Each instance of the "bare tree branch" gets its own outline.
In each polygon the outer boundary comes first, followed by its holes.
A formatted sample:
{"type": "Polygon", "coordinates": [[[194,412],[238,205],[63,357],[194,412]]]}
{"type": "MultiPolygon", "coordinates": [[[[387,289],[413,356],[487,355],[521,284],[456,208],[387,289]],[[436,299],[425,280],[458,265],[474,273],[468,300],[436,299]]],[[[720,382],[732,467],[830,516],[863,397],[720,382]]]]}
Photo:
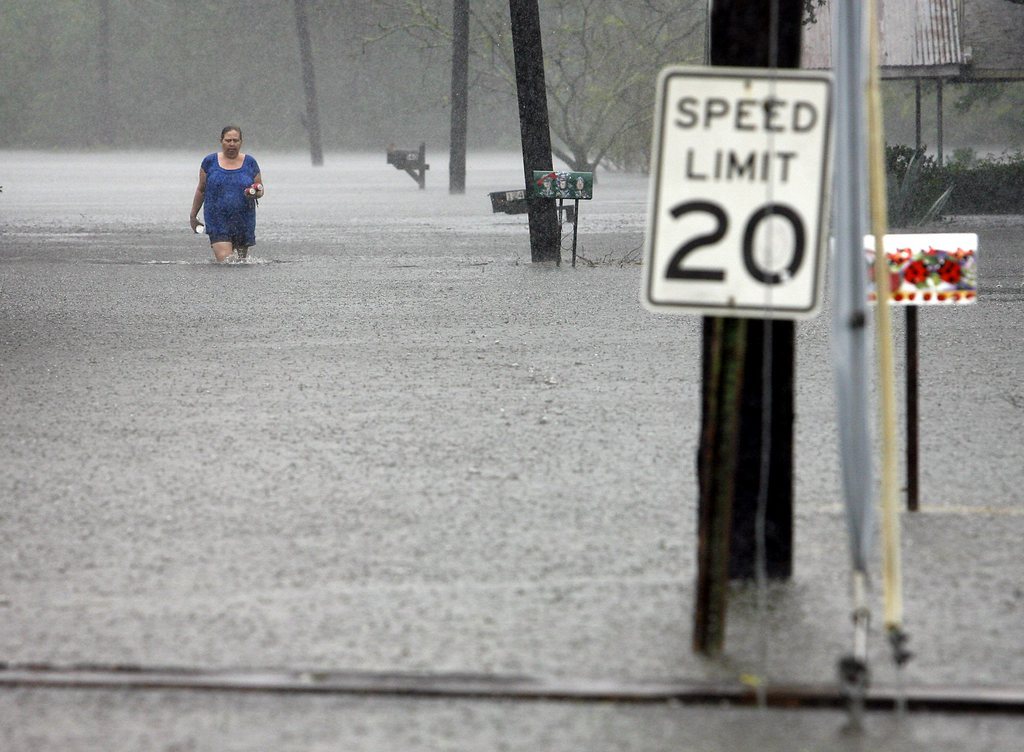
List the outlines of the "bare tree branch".
{"type": "MultiPolygon", "coordinates": [[[[590,170],[605,160],[620,166],[645,166],[649,143],[649,123],[658,71],[666,64],[701,59],[707,0],[545,0],[542,9],[546,79],[555,155],[575,169],[590,170]]],[[[475,0],[471,7],[471,48],[474,90],[509,96],[514,95],[514,70],[507,0],[475,0]]],[[[450,0],[371,0],[380,15],[375,37],[366,39],[368,45],[395,34],[404,33],[425,52],[451,48],[450,0]]]]}

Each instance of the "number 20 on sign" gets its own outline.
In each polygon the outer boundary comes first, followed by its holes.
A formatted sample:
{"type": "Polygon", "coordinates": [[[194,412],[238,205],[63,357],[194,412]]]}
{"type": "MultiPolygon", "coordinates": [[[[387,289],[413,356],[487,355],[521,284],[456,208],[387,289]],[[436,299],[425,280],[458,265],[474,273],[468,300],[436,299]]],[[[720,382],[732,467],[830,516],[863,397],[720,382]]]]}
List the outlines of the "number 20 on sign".
{"type": "Polygon", "coordinates": [[[658,82],[644,271],[643,301],[651,310],[731,317],[807,318],[816,314],[821,305],[830,172],[831,77],[827,74],[801,71],[734,68],[671,67],[663,71],[658,82]]]}

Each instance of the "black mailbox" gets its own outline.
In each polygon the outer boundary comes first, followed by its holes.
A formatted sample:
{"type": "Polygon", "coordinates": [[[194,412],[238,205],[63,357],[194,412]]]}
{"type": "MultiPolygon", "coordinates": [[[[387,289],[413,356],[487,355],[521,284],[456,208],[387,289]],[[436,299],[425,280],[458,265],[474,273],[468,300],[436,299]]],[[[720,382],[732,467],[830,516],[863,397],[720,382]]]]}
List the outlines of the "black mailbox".
{"type": "Polygon", "coordinates": [[[528,213],[528,206],[526,196],[526,191],[522,189],[515,190],[501,191],[489,193],[493,213],[520,214],[528,213]]]}
{"type": "Polygon", "coordinates": [[[417,168],[420,164],[419,153],[415,151],[407,151],[395,149],[387,151],[387,163],[392,165],[399,169],[417,168]]]}
{"type": "Polygon", "coordinates": [[[393,166],[397,169],[406,171],[418,184],[421,189],[425,188],[425,174],[429,167],[425,158],[425,143],[421,143],[418,150],[396,148],[392,145],[388,146],[386,153],[387,163],[393,166]]]}
{"type": "MultiPolygon", "coordinates": [[[[488,194],[491,202],[492,213],[523,214],[528,212],[527,192],[523,189],[515,189],[513,190],[492,192],[488,194]]],[[[573,222],[576,215],[574,207],[570,206],[558,206],[562,221],[573,222]]]]}

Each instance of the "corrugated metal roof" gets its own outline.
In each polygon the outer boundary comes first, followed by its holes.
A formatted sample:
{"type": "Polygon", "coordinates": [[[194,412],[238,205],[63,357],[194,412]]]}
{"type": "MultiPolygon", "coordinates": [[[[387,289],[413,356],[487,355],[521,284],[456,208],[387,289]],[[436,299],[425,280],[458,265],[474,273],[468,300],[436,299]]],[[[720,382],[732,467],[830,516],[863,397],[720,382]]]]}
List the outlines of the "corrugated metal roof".
{"type": "MultiPolygon", "coordinates": [[[[880,59],[883,77],[895,77],[902,75],[957,75],[969,61],[965,58],[961,44],[961,27],[960,18],[963,0],[879,0],[880,46],[880,59]]],[[[831,68],[830,41],[831,13],[829,4],[818,11],[818,22],[804,29],[803,56],[804,68],[831,68]]]]}
{"type": "Polygon", "coordinates": [[[929,65],[960,64],[965,62],[961,53],[959,11],[959,3],[954,0],[916,0],[917,10],[914,18],[910,20],[915,24],[912,28],[915,40],[915,52],[910,65],[929,65]]]}

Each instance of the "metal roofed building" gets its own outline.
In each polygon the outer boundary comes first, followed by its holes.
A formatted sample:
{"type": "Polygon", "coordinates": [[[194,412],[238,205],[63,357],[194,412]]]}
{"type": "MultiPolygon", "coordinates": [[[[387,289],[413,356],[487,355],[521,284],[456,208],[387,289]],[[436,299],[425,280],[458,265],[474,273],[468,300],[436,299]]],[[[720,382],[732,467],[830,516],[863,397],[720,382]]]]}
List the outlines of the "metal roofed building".
{"type": "MultiPolygon", "coordinates": [[[[1024,0],[879,0],[881,76],[888,79],[906,79],[935,78],[958,83],[986,80],[1024,80],[1024,0]]],[[[830,1],[817,9],[817,22],[804,28],[802,56],[802,67],[812,69],[831,68],[830,1]]]]}
{"type": "MultiPolygon", "coordinates": [[[[880,74],[883,79],[908,79],[916,81],[916,144],[921,146],[921,80],[927,79],[935,81],[937,121],[936,151],[939,164],[943,164],[943,82],[962,83],[1024,80],[1024,0],[878,0],[880,35],[880,74]]],[[[804,27],[802,43],[802,67],[809,69],[831,69],[831,0],[816,9],[817,22],[804,27]]]]}

